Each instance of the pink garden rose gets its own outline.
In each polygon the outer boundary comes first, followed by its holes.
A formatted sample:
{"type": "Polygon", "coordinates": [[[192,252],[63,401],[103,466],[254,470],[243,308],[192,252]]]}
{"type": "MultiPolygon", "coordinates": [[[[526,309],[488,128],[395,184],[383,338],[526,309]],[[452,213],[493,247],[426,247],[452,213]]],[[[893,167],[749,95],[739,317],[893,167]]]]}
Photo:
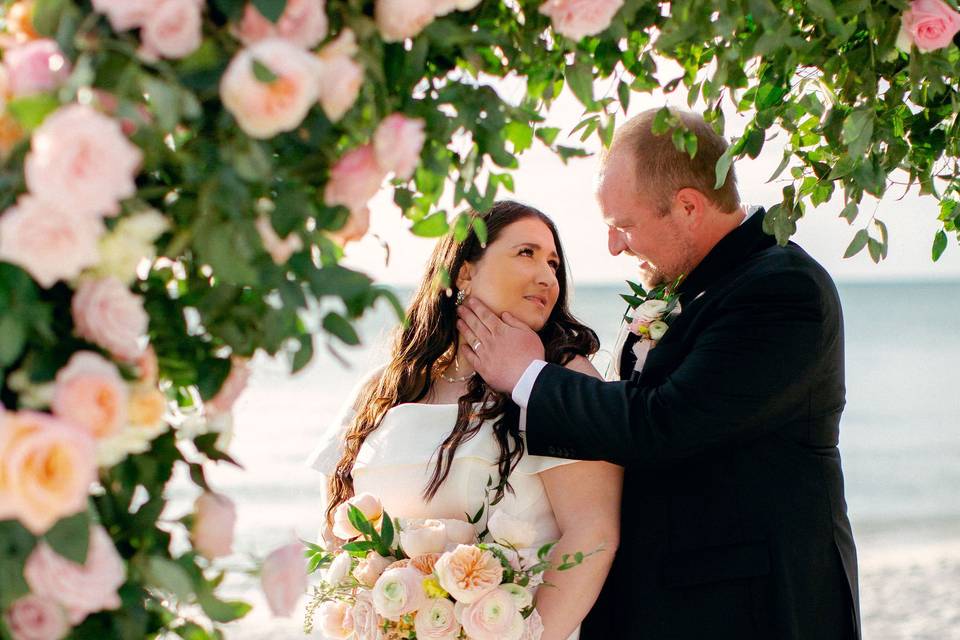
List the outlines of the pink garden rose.
{"type": "Polygon", "coordinates": [[[414,626],[418,640],[454,640],[459,637],[461,626],[455,617],[454,603],[445,598],[429,599],[426,605],[420,608],[414,619],[414,626]]]}
{"type": "Polygon", "coordinates": [[[588,36],[596,35],[608,28],[614,16],[623,5],[623,0],[546,0],[540,7],[539,12],[551,18],[554,30],[558,33],[576,41],[588,36]]]}
{"type": "Polygon", "coordinates": [[[353,213],[363,212],[369,201],[379,190],[387,172],[378,164],[372,143],[350,150],[332,167],[329,180],[325,188],[324,199],[328,206],[343,205],[353,213]]]}
{"type": "Polygon", "coordinates": [[[198,49],[202,41],[202,0],[161,0],[146,18],[141,33],[143,52],[148,59],[159,57],[174,59],[184,58],[198,49]]]}
{"type": "Polygon", "coordinates": [[[222,495],[204,491],[197,499],[194,506],[195,516],[191,532],[194,546],[199,553],[209,559],[231,555],[234,536],[234,529],[236,521],[236,509],[232,500],[222,495]]]}
{"type": "Polygon", "coordinates": [[[375,132],[373,142],[377,160],[381,167],[385,170],[394,172],[397,178],[404,180],[410,179],[420,161],[420,154],[426,138],[424,130],[425,124],[423,120],[418,118],[410,118],[398,113],[389,116],[382,121],[375,132]]]}
{"type": "Polygon", "coordinates": [[[59,280],[70,280],[78,276],[83,269],[96,265],[99,260],[98,241],[105,231],[101,221],[77,216],[71,211],[41,200],[28,194],[23,194],[16,203],[0,216],[0,259],[18,265],[28,272],[34,280],[44,288],[50,288],[59,280]]]}
{"type": "Polygon", "coordinates": [[[40,39],[26,42],[5,52],[3,61],[9,75],[9,91],[15,97],[30,95],[55,90],[69,77],[71,70],[69,61],[63,53],[56,41],[49,39],[40,39]]]}
{"type": "Polygon", "coordinates": [[[412,567],[402,567],[387,570],[378,579],[372,591],[373,604],[376,611],[383,618],[396,621],[403,616],[416,611],[426,604],[428,599],[422,585],[423,577],[421,573],[412,567]]]}
{"type": "Polygon", "coordinates": [[[119,608],[122,603],[117,591],[127,579],[125,566],[110,537],[101,525],[93,525],[90,530],[89,547],[86,562],[81,565],[66,559],[59,555],[44,542],[40,542],[28,558],[24,572],[24,576],[32,591],[39,596],[59,603],[66,609],[70,623],[76,625],[91,613],[119,608]]]}
{"type": "Polygon", "coordinates": [[[408,557],[412,557],[433,553],[440,553],[445,551],[447,539],[444,523],[440,520],[429,519],[425,520],[413,520],[406,522],[403,526],[399,536],[401,546],[408,557]]]}
{"type": "Polygon", "coordinates": [[[349,519],[349,506],[355,506],[374,527],[378,527],[383,514],[382,506],[379,500],[369,493],[361,493],[340,504],[334,512],[333,519],[333,534],[343,540],[350,540],[360,535],[359,531],[354,528],[349,519]]]}
{"type": "Polygon", "coordinates": [[[346,640],[352,636],[354,632],[351,604],[340,601],[326,601],[318,608],[319,625],[322,636],[329,640],[346,640]]]}
{"type": "Polygon", "coordinates": [[[507,590],[497,588],[488,592],[479,599],[463,610],[461,622],[468,637],[472,640],[520,640],[525,630],[525,625],[523,617],[517,608],[513,597],[507,590]]]}
{"type": "Polygon", "coordinates": [[[13,517],[37,535],[42,535],[61,518],[85,510],[89,487],[96,477],[95,449],[93,439],[83,429],[48,414],[29,411],[22,411],[17,413],[4,413],[0,418],[0,520],[13,517]]]}
{"type": "Polygon", "coordinates": [[[358,51],[354,34],[350,29],[344,29],[335,40],[323,47],[317,56],[320,62],[319,87],[319,102],[324,112],[333,123],[339,121],[355,103],[364,81],[364,68],[352,58],[358,51]]]}
{"type": "Polygon", "coordinates": [[[94,10],[107,16],[112,26],[115,31],[125,31],[142,26],[158,0],[91,0],[94,10]]]}
{"type": "Polygon", "coordinates": [[[226,413],[232,410],[234,404],[246,388],[251,373],[248,359],[234,355],[231,359],[231,367],[230,372],[217,394],[206,403],[206,410],[219,413],[226,413]]]}
{"type": "MultiPolygon", "coordinates": [[[[943,48],[951,43],[955,34],[960,30],[960,15],[942,0],[913,0],[909,9],[904,12],[902,18],[901,36],[897,41],[915,44],[920,51],[927,52],[943,48]]],[[[903,48],[909,49],[909,44],[903,48]]]]}
{"type": "Polygon", "coordinates": [[[264,561],[261,572],[261,584],[273,615],[287,617],[293,613],[300,598],[307,590],[308,578],[303,544],[291,543],[272,552],[264,561]]]}
{"type": "Polygon", "coordinates": [[[435,566],[435,573],[441,586],[459,602],[469,604],[478,600],[485,594],[499,585],[503,575],[503,569],[498,559],[490,552],[468,545],[458,545],[454,550],[443,554],[435,566]]]}
{"type": "Polygon", "coordinates": [[[126,423],[129,394],[127,387],[115,365],[93,351],[77,351],[56,375],[52,408],[54,414],[85,429],[94,439],[101,440],[116,434],[126,423]]]}
{"type": "Polygon", "coordinates": [[[352,572],[353,577],[362,584],[368,587],[373,587],[386,568],[396,561],[396,558],[382,556],[371,550],[352,572]]]}
{"type": "Polygon", "coordinates": [[[284,39],[302,48],[311,49],[315,47],[327,36],[328,21],[325,9],[325,0],[288,0],[283,13],[276,24],[272,23],[259,12],[252,2],[247,4],[242,20],[236,30],[236,35],[246,46],[265,39],[276,37],[284,39]]]}
{"type": "Polygon", "coordinates": [[[384,41],[389,42],[399,42],[417,35],[436,18],[436,9],[434,0],[376,0],[374,16],[378,28],[384,41]]]}
{"type": "Polygon", "coordinates": [[[118,278],[110,277],[82,281],[72,300],[72,314],[78,335],[104,348],[117,358],[129,362],[138,359],[146,345],[145,340],[149,319],[144,309],[142,297],[133,294],[118,278]]]}
{"type": "Polygon", "coordinates": [[[259,42],[241,51],[234,57],[223,76],[220,87],[221,98],[225,107],[237,120],[240,127],[251,137],[265,139],[285,131],[290,131],[299,126],[319,96],[318,75],[319,63],[313,55],[282,39],[270,38],[259,42]],[[263,65],[276,77],[267,83],[257,78],[254,71],[255,61],[263,65]]]}
{"type": "Polygon", "coordinates": [[[380,621],[373,604],[372,596],[369,591],[362,590],[357,595],[351,614],[354,632],[356,636],[356,640],[381,640],[383,636],[380,633],[378,628],[380,621]]]}
{"type": "Polygon", "coordinates": [[[118,202],[136,194],[135,180],[143,155],[123,134],[119,123],[86,105],[72,104],[61,108],[47,118],[33,134],[31,151],[26,158],[24,168],[26,183],[32,194],[39,198],[79,215],[97,216],[114,215],[119,212],[118,202]]]}
{"type": "Polygon", "coordinates": [[[20,598],[12,603],[4,616],[4,620],[12,635],[14,640],[60,640],[66,636],[70,629],[63,608],[52,600],[40,597],[34,594],[30,594],[20,598]]]}

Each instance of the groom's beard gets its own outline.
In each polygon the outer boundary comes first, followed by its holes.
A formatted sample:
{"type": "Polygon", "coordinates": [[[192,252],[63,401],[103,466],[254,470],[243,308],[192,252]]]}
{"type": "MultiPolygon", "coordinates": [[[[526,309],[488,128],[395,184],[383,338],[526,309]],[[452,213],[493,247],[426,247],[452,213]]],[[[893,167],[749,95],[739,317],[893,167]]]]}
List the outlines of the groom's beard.
{"type": "Polygon", "coordinates": [[[645,289],[649,291],[659,285],[672,281],[668,274],[662,271],[657,267],[648,262],[642,261],[640,267],[641,283],[645,289]]]}

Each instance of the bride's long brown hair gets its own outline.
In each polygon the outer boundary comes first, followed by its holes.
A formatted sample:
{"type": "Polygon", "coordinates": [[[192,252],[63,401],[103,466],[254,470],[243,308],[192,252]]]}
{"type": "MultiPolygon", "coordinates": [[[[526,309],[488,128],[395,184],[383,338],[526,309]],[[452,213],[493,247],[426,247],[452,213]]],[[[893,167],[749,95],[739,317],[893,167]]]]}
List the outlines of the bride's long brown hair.
{"type": "MultiPolygon", "coordinates": [[[[326,517],[331,521],[334,510],[353,495],[352,469],[363,442],[378,427],[389,409],[403,403],[414,403],[423,400],[431,390],[435,376],[453,361],[458,347],[457,315],[454,291],[443,286],[443,273],[449,274],[449,282],[454,283],[464,262],[477,263],[487,248],[473,230],[461,244],[448,236],[439,241],[433,252],[426,273],[407,310],[408,322],[396,329],[390,360],[382,372],[363,388],[357,399],[357,414],[346,434],[344,452],[329,482],[330,499],[326,517]]],[[[500,451],[498,466],[500,479],[493,502],[500,499],[509,486],[506,480],[523,455],[524,445],[519,430],[519,409],[507,395],[494,391],[477,375],[468,382],[467,392],[459,398],[457,418],[453,429],[437,450],[437,462],[431,478],[423,493],[425,500],[432,499],[447,476],[457,447],[476,435],[484,421],[496,418],[493,429],[500,451]]],[[[557,230],[551,219],[535,208],[511,201],[501,201],[480,217],[486,224],[489,243],[493,243],[504,228],[521,219],[536,218],[545,223],[552,233],[560,264],[556,274],[559,286],[557,301],[547,321],[538,333],[545,347],[545,357],[548,362],[564,365],[577,355],[588,356],[598,351],[599,341],[594,331],[577,321],[569,311],[566,263],[557,230]]]]}

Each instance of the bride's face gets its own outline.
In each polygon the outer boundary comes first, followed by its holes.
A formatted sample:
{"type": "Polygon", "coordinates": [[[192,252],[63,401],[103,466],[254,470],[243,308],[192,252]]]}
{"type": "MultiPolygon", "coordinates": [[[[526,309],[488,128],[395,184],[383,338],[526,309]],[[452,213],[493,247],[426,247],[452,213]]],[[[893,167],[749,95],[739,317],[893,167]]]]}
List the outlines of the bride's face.
{"type": "Polygon", "coordinates": [[[552,232],[541,220],[532,217],[521,219],[504,227],[477,262],[464,264],[458,276],[457,287],[482,302],[498,315],[508,312],[537,332],[544,326],[556,303],[559,295],[557,272],[561,267],[552,232]]]}

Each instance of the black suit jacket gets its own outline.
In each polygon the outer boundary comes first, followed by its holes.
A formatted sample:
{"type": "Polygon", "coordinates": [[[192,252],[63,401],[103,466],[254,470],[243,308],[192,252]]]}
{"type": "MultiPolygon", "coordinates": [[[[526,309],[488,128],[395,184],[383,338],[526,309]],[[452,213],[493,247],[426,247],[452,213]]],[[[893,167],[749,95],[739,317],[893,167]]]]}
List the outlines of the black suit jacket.
{"type": "Polygon", "coordinates": [[[845,403],[842,314],[837,291],[829,275],[795,243],[780,248],[762,229],[762,210],[725,237],[679,287],[682,312],[649,355],[640,375],[629,376],[633,359],[624,357],[624,382],[606,382],[549,364],[534,383],[526,417],[528,450],[533,454],[605,460],[625,466],[620,547],[604,590],[582,629],[583,640],[615,638],[673,639],[851,639],[859,636],[856,551],[847,515],[838,442],[840,416],[845,403]]]}

